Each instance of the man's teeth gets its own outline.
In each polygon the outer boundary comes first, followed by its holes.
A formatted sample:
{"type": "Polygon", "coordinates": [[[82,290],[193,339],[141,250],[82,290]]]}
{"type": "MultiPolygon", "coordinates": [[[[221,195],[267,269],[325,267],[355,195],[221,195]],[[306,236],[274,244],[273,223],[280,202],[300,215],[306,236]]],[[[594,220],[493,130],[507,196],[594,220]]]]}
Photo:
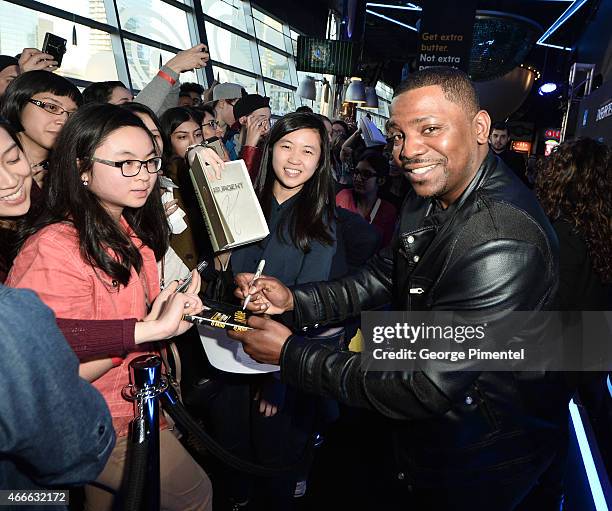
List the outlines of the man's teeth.
{"type": "Polygon", "coordinates": [[[18,191],[8,196],[0,198],[0,201],[10,201],[20,199],[23,193],[23,187],[21,187],[18,191]]]}
{"type": "Polygon", "coordinates": [[[437,164],[433,164],[425,167],[423,167],[412,169],[412,173],[417,174],[423,174],[434,168],[436,165],[437,164]]]}

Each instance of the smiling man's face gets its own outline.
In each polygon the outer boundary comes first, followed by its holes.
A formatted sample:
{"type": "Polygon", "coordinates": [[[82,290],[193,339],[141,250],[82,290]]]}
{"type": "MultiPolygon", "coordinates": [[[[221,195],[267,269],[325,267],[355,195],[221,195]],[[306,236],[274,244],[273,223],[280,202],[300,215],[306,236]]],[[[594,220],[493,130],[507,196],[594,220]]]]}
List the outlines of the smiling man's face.
{"type": "Polygon", "coordinates": [[[402,168],[417,194],[423,197],[437,197],[445,208],[459,197],[474,176],[486,154],[487,137],[490,120],[487,113],[482,111],[475,114],[468,112],[458,103],[453,102],[446,98],[441,86],[434,85],[409,90],[398,95],[392,102],[392,115],[388,125],[388,135],[393,141],[393,154],[396,165],[402,168]]]}

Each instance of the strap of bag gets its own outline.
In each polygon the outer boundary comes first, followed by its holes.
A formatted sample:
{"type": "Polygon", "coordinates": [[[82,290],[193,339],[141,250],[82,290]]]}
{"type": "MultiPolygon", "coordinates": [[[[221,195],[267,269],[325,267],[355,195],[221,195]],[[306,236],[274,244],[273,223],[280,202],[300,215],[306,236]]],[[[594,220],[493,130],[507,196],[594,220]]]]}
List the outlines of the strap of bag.
{"type": "Polygon", "coordinates": [[[381,200],[382,199],[378,198],[373,207],[371,213],[370,211],[369,219],[369,223],[372,224],[381,204],[381,200]]]}

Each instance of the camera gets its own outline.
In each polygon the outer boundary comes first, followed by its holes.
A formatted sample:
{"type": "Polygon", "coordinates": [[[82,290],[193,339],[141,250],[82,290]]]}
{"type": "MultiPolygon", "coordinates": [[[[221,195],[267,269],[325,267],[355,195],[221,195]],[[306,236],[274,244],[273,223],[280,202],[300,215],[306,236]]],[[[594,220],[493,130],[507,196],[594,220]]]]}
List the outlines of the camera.
{"type": "Polygon", "coordinates": [[[57,67],[59,68],[61,65],[63,57],[67,50],[66,51],[67,40],[51,33],[47,32],[45,35],[42,51],[49,54],[53,56],[54,60],[57,61],[57,67]]]}

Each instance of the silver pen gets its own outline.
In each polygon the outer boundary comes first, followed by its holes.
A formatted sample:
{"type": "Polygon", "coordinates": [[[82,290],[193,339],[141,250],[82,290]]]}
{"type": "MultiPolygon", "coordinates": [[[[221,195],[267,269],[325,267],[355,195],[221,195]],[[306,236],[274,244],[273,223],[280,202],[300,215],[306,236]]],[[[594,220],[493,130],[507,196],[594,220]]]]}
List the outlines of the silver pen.
{"type": "MultiPolygon", "coordinates": [[[[259,263],[256,269],[253,280],[250,285],[249,287],[253,285],[253,284],[261,275],[265,266],[265,261],[263,258],[259,263]]],[[[251,294],[247,294],[245,298],[243,303],[242,310],[245,310],[251,298],[251,294]]]]}

